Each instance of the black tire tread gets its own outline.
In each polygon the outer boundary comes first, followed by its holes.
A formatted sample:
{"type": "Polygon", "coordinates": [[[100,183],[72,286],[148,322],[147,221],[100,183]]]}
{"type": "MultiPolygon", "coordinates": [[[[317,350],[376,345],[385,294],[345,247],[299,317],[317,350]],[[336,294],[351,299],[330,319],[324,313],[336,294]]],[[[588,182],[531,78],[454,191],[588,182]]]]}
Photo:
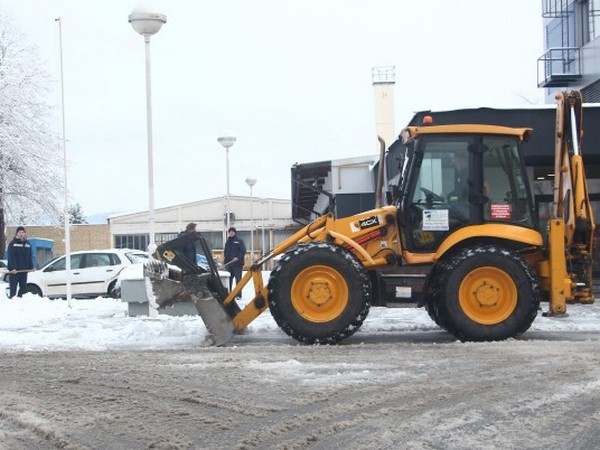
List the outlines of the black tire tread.
{"type": "Polygon", "coordinates": [[[338,246],[322,242],[313,242],[297,245],[284,254],[271,274],[268,285],[268,301],[271,314],[278,325],[284,332],[299,342],[307,344],[336,344],[355,333],[361,326],[367,316],[370,309],[371,291],[371,284],[366,270],[357,258],[348,251],[338,246]],[[305,327],[296,325],[299,321],[299,317],[291,317],[290,307],[287,292],[290,287],[290,273],[296,270],[297,260],[306,259],[309,255],[319,258],[319,264],[336,261],[336,264],[343,264],[344,270],[349,270],[352,274],[351,279],[346,279],[352,295],[361,302],[349,306],[357,311],[345,323],[339,324],[325,323],[315,324],[305,327]]]}
{"type": "Polygon", "coordinates": [[[516,253],[497,245],[484,245],[473,248],[465,248],[450,256],[440,263],[438,275],[435,279],[432,291],[432,297],[429,301],[428,311],[433,320],[440,326],[462,341],[490,341],[501,340],[516,336],[528,330],[536,317],[538,312],[541,296],[539,281],[531,266],[516,253]],[[516,311],[502,323],[488,326],[484,325],[477,325],[465,316],[461,317],[452,311],[453,302],[458,302],[457,293],[449,292],[448,284],[455,271],[471,258],[478,258],[478,262],[481,258],[490,257],[504,264],[516,273],[518,277],[515,281],[519,297],[516,311]]]}

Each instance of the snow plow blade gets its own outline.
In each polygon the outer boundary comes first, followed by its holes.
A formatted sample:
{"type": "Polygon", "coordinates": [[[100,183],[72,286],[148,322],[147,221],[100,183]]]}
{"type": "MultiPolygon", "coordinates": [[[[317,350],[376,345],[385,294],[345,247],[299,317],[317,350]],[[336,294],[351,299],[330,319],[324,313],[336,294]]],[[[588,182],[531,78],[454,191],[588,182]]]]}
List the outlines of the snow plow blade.
{"type": "Polygon", "coordinates": [[[156,308],[165,308],[183,301],[189,301],[193,302],[209,333],[204,344],[220,346],[226,343],[233,338],[236,331],[232,319],[240,311],[237,303],[222,304],[227,295],[212,258],[206,258],[209,262],[208,267],[204,268],[188,262],[178,251],[185,245],[189,245],[190,241],[200,242],[206,255],[210,255],[205,241],[196,232],[168,242],[158,247],[156,255],[163,260],[151,260],[144,264],[144,277],[147,297],[151,305],[156,308]]]}
{"type": "Polygon", "coordinates": [[[144,271],[147,296],[153,307],[165,308],[182,301],[189,301],[193,302],[209,333],[205,345],[222,345],[229,341],[234,335],[234,327],[230,317],[225,310],[224,306],[215,298],[208,287],[209,274],[194,274],[184,275],[180,281],[168,277],[170,270],[165,263],[158,261],[152,261],[145,264],[144,271]]]}

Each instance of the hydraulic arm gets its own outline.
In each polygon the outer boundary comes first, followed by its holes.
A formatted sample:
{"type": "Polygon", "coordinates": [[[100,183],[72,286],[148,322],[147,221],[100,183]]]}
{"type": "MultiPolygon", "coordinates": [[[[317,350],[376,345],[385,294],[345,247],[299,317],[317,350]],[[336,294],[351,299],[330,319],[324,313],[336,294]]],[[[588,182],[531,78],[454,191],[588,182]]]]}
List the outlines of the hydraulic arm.
{"type": "Polygon", "coordinates": [[[581,152],[582,128],[582,97],[578,91],[560,92],[556,95],[557,105],[555,133],[555,162],[552,216],[549,221],[548,245],[550,289],[550,315],[560,315],[566,313],[566,303],[593,303],[594,299],[592,291],[592,255],[595,224],[587,186],[585,171],[581,152]]]}

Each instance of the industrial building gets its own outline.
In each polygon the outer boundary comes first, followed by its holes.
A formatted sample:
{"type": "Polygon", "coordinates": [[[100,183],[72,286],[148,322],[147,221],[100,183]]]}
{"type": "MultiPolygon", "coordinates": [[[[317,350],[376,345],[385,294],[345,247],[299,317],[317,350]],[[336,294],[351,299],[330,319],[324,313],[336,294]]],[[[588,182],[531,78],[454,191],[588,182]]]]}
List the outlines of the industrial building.
{"type": "Polygon", "coordinates": [[[582,92],[584,102],[591,103],[600,103],[600,0],[543,0],[542,5],[542,15],[544,19],[544,40],[545,46],[544,53],[538,58],[537,71],[538,86],[545,89],[546,103],[552,103],[555,91],[559,89],[578,90],[582,92]]]}
{"type": "MultiPolygon", "coordinates": [[[[297,229],[297,225],[291,220],[291,200],[268,198],[257,198],[231,195],[230,199],[230,225],[236,227],[238,234],[245,242],[248,252],[253,249],[256,257],[279,243],[297,229]]],[[[201,232],[216,255],[220,255],[227,237],[225,211],[226,197],[219,197],[155,209],[156,244],[160,244],[175,238],[189,222],[197,223],[197,231],[201,232]]],[[[112,245],[117,248],[132,248],[144,250],[148,248],[149,226],[149,211],[142,211],[110,216],[108,220],[112,245]]]]}

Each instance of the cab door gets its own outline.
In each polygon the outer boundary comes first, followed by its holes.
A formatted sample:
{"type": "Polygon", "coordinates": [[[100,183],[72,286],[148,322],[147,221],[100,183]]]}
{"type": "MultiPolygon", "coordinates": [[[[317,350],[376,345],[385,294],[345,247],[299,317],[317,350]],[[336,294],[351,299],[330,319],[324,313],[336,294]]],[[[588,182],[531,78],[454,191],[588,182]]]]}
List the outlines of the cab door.
{"type": "Polygon", "coordinates": [[[481,221],[479,194],[481,190],[481,172],[474,169],[480,160],[478,149],[480,144],[477,135],[434,135],[421,137],[417,144],[412,166],[409,170],[408,192],[403,204],[404,224],[405,222],[404,244],[406,249],[412,252],[430,253],[435,251],[443,240],[456,229],[481,221]]]}

